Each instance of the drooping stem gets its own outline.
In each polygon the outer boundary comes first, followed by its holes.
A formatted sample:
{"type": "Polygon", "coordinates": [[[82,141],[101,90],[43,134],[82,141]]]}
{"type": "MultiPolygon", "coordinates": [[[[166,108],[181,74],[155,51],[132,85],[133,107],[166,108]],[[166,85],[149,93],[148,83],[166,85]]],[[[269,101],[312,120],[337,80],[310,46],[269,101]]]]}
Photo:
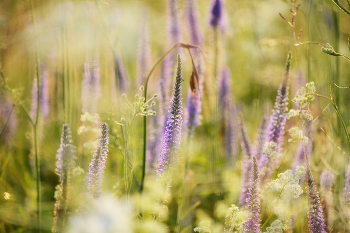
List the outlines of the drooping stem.
{"type": "MultiPolygon", "coordinates": [[[[148,83],[151,76],[155,69],[166,56],[172,52],[175,48],[180,47],[187,49],[196,48],[198,50],[199,46],[182,43],[179,42],[174,44],[160,56],[146,78],[144,88],[144,99],[145,103],[147,101],[147,97],[148,83]]],[[[143,151],[142,172],[141,181],[140,185],[139,192],[142,193],[144,188],[144,182],[146,170],[146,163],[147,143],[147,116],[144,116],[143,123],[143,151]]]]}

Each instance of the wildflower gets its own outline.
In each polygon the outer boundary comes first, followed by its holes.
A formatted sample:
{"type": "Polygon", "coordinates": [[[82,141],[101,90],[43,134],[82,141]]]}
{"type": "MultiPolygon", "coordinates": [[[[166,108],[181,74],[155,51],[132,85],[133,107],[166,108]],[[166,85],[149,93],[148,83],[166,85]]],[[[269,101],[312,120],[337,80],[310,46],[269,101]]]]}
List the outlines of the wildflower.
{"type": "Polygon", "coordinates": [[[334,175],[329,171],[323,171],[321,175],[320,181],[321,187],[321,189],[327,190],[331,190],[332,187],[334,183],[334,175]]]}
{"type": "Polygon", "coordinates": [[[83,204],[85,205],[84,212],[71,217],[68,223],[67,233],[95,233],[118,232],[129,233],[133,232],[132,227],[132,210],[129,204],[117,199],[112,195],[104,195],[97,199],[90,200],[86,200],[83,204]]]}
{"type": "Polygon", "coordinates": [[[247,135],[247,133],[245,127],[243,123],[243,120],[240,120],[239,126],[241,142],[241,146],[243,155],[242,176],[242,185],[240,197],[239,202],[239,206],[240,206],[246,203],[248,189],[250,177],[249,171],[251,170],[252,150],[250,141],[247,135]]]}
{"type": "MultiPolygon", "coordinates": [[[[39,66],[40,78],[41,83],[40,84],[40,95],[39,99],[40,107],[40,116],[41,116],[45,119],[49,114],[49,104],[48,83],[48,73],[46,67],[44,63],[40,62],[39,66]]],[[[37,87],[37,78],[35,78],[33,83],[32,96],[32,101],[31,118],[34,119],[36,118],[37,104],[38,104],[37,99],[38,92],[37,87]]]]}
{"type": "Polygon", "coordinates": [[[308,219],[308,223],[309,231],[312,233],[326,233],[325,228],[325,222],[324,220],[322,207],[320,202],[320,198],[318,192],[317,192],[315,183],[312,176],[309,164],[307,164],[307,169],[306,174],[307,174],[308,196],[309,204],[308,219]]]}
{"type": "Polygon", "coordinates": [[[307,136],[309,139],[307,144],[301,141],[298,148],[297,153],[294,160],[293,165],[293,171],[295,170],[298,165],[306,166],[305,165],[305,155],[308,156],[311,154],[312,148],[313,135],[312,126],[312,122],[310,121],[306,121],[304,125],[304,131],[305,131],[307,136]]]}
{"type": "Polygon", "coordinates": [[[231,206],[228,210],[225,219],[225,225],[224,232],[232,232],[235,230],[239,232],[242,232],[244,225],[244,223],[248,216],[248,214],[245,210],[241,210],[235,205],[231,205],[231,206]]]}
{"type": "Polygon", "coordinates": [[[82,104],[82,112],[88,112],[92,114],[93,114],[97,113],[98,100],[100,96],[100,68],[99,63],[97,59],[88,59],[84,64],[84,70],[82,84],[82,94],[81,98],[82,104]]]}
{"type": "Polygon", "coordinates": [[[88,192],[94,197],[99,197],[101,194],[102,190],[102,182],[105,165],[108,154],[108,145],[109,141],[108,132],[108,127],[106,123],[101,124],[101,135],[96,149],[94,153],[91,161],[89,165],[89,168],[87,176],[87,181],[86,179],[88,192]]]}
{"type": "Polygon", "coordinates": [[[321,174],[320,180],[321,188],[320,186],[321,198],[321,203],[325,221],[325,228],[329,230],[328,232],[331,232],[332,227],[334,220],[334,213],[333,200],[332,187],[334,183],[334,175],[329,171],[323,171],[321,174]]]}
{"type": "Polygon", "coordinates": [[[297,127],[295,126],[288,130],[289,134],[291,138],[287,141],[290,143],[293,143],[301,141],[304,145],[308,144],[309,140],[308,137],[304,136],[303,131],[297,127]]]}
{"type": "Polygon", "coordinates": [[[199,26],[198,19],[198,14],[195,1],[193,0],[187,0],[186,17],[188,25],[189,30],[190,42],[192,44],[200,46],[202,45],[202,37],[199,26]]]}
{"type": "Polygon", "coordinates": [[[224,130],[225,128],[224,136],[224,140],[225,156],[227,161],[228,161],[227,165],[232,166],[233,166],[238,149],[237,143],[238,139],[237,132],[238,131],[237,127],[237,123],[235,119],[237,118],[237,112],[235,107],[231,102],[230,104],[226,110],[225,109],[226,114],[225,115],[227,116],[225,121],[224,122],[224,130]]]}
{"type": "MultiPolygon", "coordinates": [[[[282,148],[282,137],[284,132],[284,128],[286,120],[287,107],[288,101],[289,77],[289,73],[291,57],[291,53],[289,52],[282,81],[278,90],[278,94],[277,95],[273,112],[270,118],[268,129],[267,137],[265,141],[268,142],[272,142],[276,143],[276,152],[279,154],[282,148]]],[[[271,164],[269,157],[264,154],[260,159],[260,166],[259,164],[260,169],[264,168],[272,169],[274,164],[271,164]]],[[[265,177],[266,176],[270,173],[266,173],[265,177]]]]}
{"type": "Polygon", "coordinates": [[[200,233],[211,233],[210,225],[211,225],[210,221],[202,221],[199,223],[200,227],[198,227],[194,228],[194,231],[200,233]]]}
{"type": "Polygon", "coordinates": [[[222,20],[222,11],[223,5],[221,0],[214,0],[211,10],[210,20],[210,24],[213,28],[217,28],[220,24],[222,20]]]}
{"type": "Polygon", "coordinates": [[[297,92],[296,96],[292,99],[293,102],[300,106],[300,108],[303,108],[309,105],[314,99],[316,90],[314,82],[310,82],[305,85],[305,87],[301,87],[297,92]]]}
{"type": "Polygon", "coordinates": [[[220,83],[218,98],[218,107],[219,115],[221,120],[225,120],[225,117],[224,117],[226,110],[229,106],[231,103],[231,99],[232,97],[230,89],[231,89],[230,82],[229,76],[230,78],[230,76],[228,68],[226,68],[222,70],[222,73],[220,83]]]}
{"type": "Polygon", "coordinates": [[[263,232],[266,233],[282,233],[284,232],[282,227],[283,225],[281,221],[277,219],[278,220],[276,220],[270,225],[271,226],[266,228],[267,231],[263,232]]]}
{"type": "Polygon", "coordinates": [[[268,118],[265,116],[264,116],[262,121],[257,135],[255,140],[255,144],[254,156],[257,158],[258,162],[260,158],[263,153],[264,146],[265,144],[266,134],[268,122],[268,118]]]}
{"type": "Polygon", "coordinates": [[[180,55],[178,55],[177,58],[178,63],[177,68],[177,72],[171,103],[169,109],[167,118],[162,146],[162,150],[158,161],[159,165],[157,172],[159,176],[164,172],[167,166],[170,161],[175,161],[175,159],[170,159],[169,156],[171,153],[174,154],[178,148],[180,144],[181,135],[182,115],[182,92],[181,88],[182,78],[182,72],[180,55]]]}
{"type": "Polygon", "coordinates": [[[69,187],[71,186],[69,176],[71,171],[75,166],[75,158],[76,160],[75,152],[75,148],[72,143],[71,133],[69,127],[66,123],[62,128],[62,133],[60,147],[57,152],[56,159],[56,167],[55,171],[59,178],[59,183],[56,187],[55,196],[56,202],[54,208],[54,221],[52,229],[53,232],[61,232],[61,227],[62,229],[66,216],[66,211],[70,193],[69,187]]]}
{"type": "Polygon", "coordinates": [[[115,72],[117,80],[117,87],[120,92],[123,93],[127,92],[129,86],[128,79],[122,59],[120,55],[119,54],[115,54],[115,72]]]}
{"type": "Polygon", "coordinates": [[[150,60],[151,62],[150,55],[150,45],[148,29],[147,20],[148,22],[147,12],[145,12],[141,26],[141,28],[138,45],[137,60],[137,83],[139,86],[144,84],[148,73],[150,70],[150,65],[151,67],[150,60]]]}
{"type": "Polygon", "coordinates": [[[345,203],[349,203],[350,201],[350,163],[349,161],[346,173],[345,181],[344,190],[344,199],[345,203]]]}
{"type": "Polygon", "coordinates": [[[247,194],[246,204],[246,209],[248,209],[250,216],[246,222],[245,220],[244,227],[244,232],[260,233],[260,209],[259,188],[259,174],[257,161],[256,157],[253,157],[253,166],[252,173],[250,176],[250,183],[249,188],[247,194]]]}

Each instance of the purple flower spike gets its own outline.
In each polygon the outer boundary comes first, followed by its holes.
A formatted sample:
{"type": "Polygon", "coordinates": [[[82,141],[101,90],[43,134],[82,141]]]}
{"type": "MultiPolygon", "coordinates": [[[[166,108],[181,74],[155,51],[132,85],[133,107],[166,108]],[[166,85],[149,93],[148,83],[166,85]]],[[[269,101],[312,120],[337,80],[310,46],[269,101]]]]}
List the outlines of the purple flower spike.
{"type": "Polygon", "coordinates": [[[69,187],[71,187],[69,176],[69,170],[75,167],[75,162],[76,157],[75,152],[75,148],[72,144],[71,132],[68,125],[64,124],[62,128],[62,131],[60,147],[57,152],[56,159],[56,167],[55,171],[59,178],[59,183],[56,187],[55,197],[56,201],[54,207],[54,217],[53,221],[52,232],[62,232],[63,223],[65,222],[65,215],[67,207],[67,200],[69,196],[69,187]]]}
{"type": "Polygon", "coordinates": [[[219,112],[220,120],[224,120],[225,118],[225,112],[231,103],[231,99],[232,97],[231,93],[230,74],[229,70],[227,67],[223,69],[222,72],[220,83],[218,101],[219,104],[218,107],[219,112]]]}
{"type": "Polygon", "coordinates": [[[158,162],[158,168],[157,172],[159,176],[165,171],[168,166],[168,164],[176,161],[176,159],[168,157],[171,154],[175,154],[180,144],[181,135],[182,119],[182,96],[181,83],[183,82],[182,77],[182,72],[180,54],[177,57],[177,71],[175,83],[172,97],[171,102],[169,109],[167,118],[162,146],[162,150],[158,162]]]}
{"type": "Polygon", "coordinates": [[[234,165],[235,159],[236,154],[237,156],[238,148],[237,144],[238,142],[238,132],[237,134],[238,129],[236,120],[237,118],[237,111],[235,107],[231,102],[226,110],[226,116],[231,116],[229,117],[225,117],[228,119],[225,119],[224,123],[225,133],[224,138],[225,156],[227,161],[227,165],[231,167],[235,166],[234,165]]]}
{"type": "Polygon", "coordinates": [[[251,166],[252,152],[251,143],[248,137],[244,123],[242,119],[241,119],[239,123],[240,136],[241,140],[241,146],[243,155],[242,176],[242,185],[240,197],[239,202],[239,206],[243,206],[246,202],[248,189],[249,185],[250,175],[251,166]]]}
{"type": "Polygon", "coordinates": [[[250,212],[250,216],[246,222],[244,224],[244,228],[243,232],[246,233],[250,232],[253,233],[260,233],[260,209],[259,188],[259,172],[258,167],[257,160],[254,156],[252,160],[253,169],[251,175],[250,183],[247,194],[246,203],[246,209],[250,212]]]}
{"type": "Polygon", "coordinates": [[[307,175],[308,195],[309,205],[308,218],[309,224],[308,222],[309,231],[312,233],[326,233],[325,228],[325,220],[324,220],[322,207],[320,202],[320,198],[318,193],[316,189],[316,186],[311,173],[310,167],[308,161],[307,163],[307,175]]]}
{"type": "Polygon", "coordinates": [[[173,45],[173,43],[177,43],[181,41],[181,36],[179,14],[178,0],[168,0],[168,5],[169,25],[169,29],[168,27],[169,33],[170,41],[173,45]]]}
{"type": "Polygon", "coordinates": [[[118,54],[115,55],[116,70],[117,86],[119,92],[123,93],[127,92],[129,86],[128,79],[122,59],[120,55],[118,54]]]}
{"type": "Polygon", "coordinates": [[[98,107],[98,100],[100,96],[100,68],[98,60],[94,59],[88,59],[84,64],[84,70],[82,84],[82,111],[84,112],[88,112],[92,114],[93,114],[97,113],[98,107]]]}
{"type": "Polygon", "coordinates": [[[346,176],[344,188],[344,199],[345,203],[350,203],[350,161],[349,161],[346,173],[346,176]]]}
{"type": "Polygon", "coordinates": [[[201,35],[199,26],[198,21],[198,15],[197,8],[196,4],[194,0],[187,0],[187,9],[186,13],[188,26],[190,39],[190,43],[196,45],[201,46],[202,44],[202,35],[201,35]]]}
{"type": "Polygon", "coordinates": [[[260,157],[262,156],[265,142],[266,138],[267,129],[268,123],[268,117],[266,116],[264,116],[261,123],[259,130],[259,131],[256,137],[255,142],[254,154],[257,160],[259,161],[260,157]]]}
{"type": "MultiPolygon", "coordinates": [[[[286,116],[288,109],[287,107],[288,103],[289,76],[290,63],[291,59],[291,52],[289,52],[282,81],[278,90],[273,112],[271,116],[267,132],[267,137],[265,142],[272,142],[276,143],[276,152],[279,154],[282,148],[282,143],[284,128],[286,121],[286,116]]],[[[260,159],[260,164],[259,168],[260,170],[264,167],[268,169],[272,169],[274,164],[270,164],[270,159],[267,155],[263,155],[260,159]]],[[[268,173],[265,174],[268,175],[268,173]]]]}
{"type": "Polygon", "coordinates": [[[222,8],[223,4],[222,4],[221,0],[214,0],[211,10],[211,12],[210,25],[215,28],[218,27],[222,19],[222,8]]]}
{"type": "MultiPolygon", "coordinates": [[[[42,116],[45,120],[49,114],[49,106],[48,81],[48,73],[45,64],[42,62],[39,63],[40,81],[41,79],[40,88],[40,111],[39,116],[42,116]]],[[[36,119],[37,103],[37,97],[38,93],[37,88],[37,81],[36,77],[33,84],[32,95],[32,104],[31,115],[32,119],[36,119]]]]}
{"type": "Polygon", "coordinates": [[[108,132],[108,126],[105,122],[101,126],[101,134],[96,150],[95,150],[91,161],[89,165],[89,168],[87,176],[87,187],[88,191],[92,196],[96,198],[101,196],[102,190],[102,186],[103,174],[105,169],[105,165],[108,154],[108,145],[109,141],[108,132]]]}
{"type": "Polygon", "coordinates": [[[147,19],[147,11],[145,11],[142,24],[141,26],[141,30],[139,38],[138,46],[137,61],[137,82],[138,86],[144,85],[147,76],[150,71],[151,64],[150,63],[151,60],[150,55],[150,45],[148,28],[147,19]]]}

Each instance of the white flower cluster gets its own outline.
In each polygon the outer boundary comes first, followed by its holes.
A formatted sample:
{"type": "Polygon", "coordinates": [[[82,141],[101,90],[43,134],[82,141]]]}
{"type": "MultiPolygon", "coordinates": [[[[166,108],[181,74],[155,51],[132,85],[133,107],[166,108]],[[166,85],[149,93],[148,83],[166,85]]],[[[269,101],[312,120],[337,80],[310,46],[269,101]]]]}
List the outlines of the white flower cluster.
{"type": "MultiPolygon", "coordinates": [[[[150,109],[157,104],[156,103],[154,100],[157,98],[157,94],[154,94],[151,98],[146,101],[145,97],[141,96],[143,95],[136,94],[135,97],[135,101],[131,103],[126,97],[126,94],[123,94],[123,98],[124,97],[126,101],[126,105],[132,112],[132,116],[145,116],[156,115],[156,113],[154,110],[150,109]]],[[[142,93],[144,89],[141,85],[140,90],[142,93]]]]}
{"type": "Polygon", "coordinates": [[[238,232],[243,232],[243,225],[245,221],[246,221],[248,217],[248,213],[246,211],[242,210],[240,210],[237,206],[233,204],[228,210],[226,215],[225,222],[225,228],[229,229],[229,232],[233,232],[235,230],[238,232]]]}
{"type": "Polygon", "coordinates": [[[132,233],[132,226],[131,222],[132,212],[130,206],[126,203],[119,201],[113,195],[108,195],[91,201],[87,207],[87,210],[80,214],[72,217],[69,219],[67,233],[117,233],[115,232],[132,233]]]}
{"type": "Polygon", "coordinates": [[[270,159],[272,161],[276,158],[278,154],[277,151],[277,144],[275,142],[271,141],[264,143],[263,154],[267,155],[270,159]]]}
{"type": "Polygon", "coordinates": [[[211,225],[210,221],[202,221],[198,224],[201,226],[194,228],[195,233],[196,232],[201,233],[211,233],[210,227],[211,225]]]}
{"type": "Polygon", "coordinates": [[[309,138],[305,136],[304,137],[303,131],[296,126],[291,128],[288,131],[291,138],[287,141],[290,143],[293,143],[301,141],[304,145],[308,144],[309,140],[309,138]]]}
{"type": "Polygon", "coordinates": [[[265,232],[263,233],[283,233],[282,225],[283,227],[283,225],[281,221],[280,220],[276,220],[269,226],[271,227],[267,227],[265,232]]]}
{"type": "Polygon", "coordinates": [[[292,171],[293,170],[288,170],[283,173],[278,174],[277,179],[272,181],[267,184],[267,191],[278,196],[279,198],[285,202],[289,202],[299,197],[303,192],[303,191],[299,184],[299,180],[301,179],[305,172],[305,168],[301,166],[297,166],[295,173],[294,175],[292,171]]]}
{"type": "Polygon", "coordinates": [[[305,85],[305,87],[301,87],[297,92],[296,96],[294,97],[292,101],[300,106],[300,108],[303,108],[309,105],[314,99],[316,90],[314,82],[310,82],[305,85]]]}

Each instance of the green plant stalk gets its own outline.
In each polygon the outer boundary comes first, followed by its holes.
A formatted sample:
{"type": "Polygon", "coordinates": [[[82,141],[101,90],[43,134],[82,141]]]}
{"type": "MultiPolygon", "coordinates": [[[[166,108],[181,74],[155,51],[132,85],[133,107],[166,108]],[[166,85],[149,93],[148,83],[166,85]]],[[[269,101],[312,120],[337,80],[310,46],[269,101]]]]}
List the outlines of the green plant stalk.
{"type": "Polygon", "coordinates": [[[349,15],[350,15],[350,11],[347,10],[339,1],[340,0],[332,0],[335,5],[349,15]]]}
{"type": "Polygon", "coordinates": [[[347,140],[349,149],[350,149],[350,136],[345,123],[340,111],[339,107],[337,105],[332,96],[328,97],[323,95],[317,94],[313,94],[318,97],[322,97],[328,100],[331,105],[332,105],[335,110],[338,117],[340,121],[346,135],[347,140]]]}
{"type": "MultiPolygon", "coordinates": [[[[40,178],[40,159],[38,151],[38,135],[37,135],[39,119],[40,107],[40,102],[41,92],[40,88],[41,80],[39,66],[39,60],[36,40],[35,43],[35,57],[36,61],[35,68],[36,66],[37,88],[37,102],[36,115],[35,120],[33,125],[32,123],[34,135],[34,143],[35,163],[36,177],[37,205],[37,231],[40,232],[41,224],[41,197],[40,193],[41,189],[40,178]]],[[[30,0],[31,15],[31,19],[33,24],[34,30],[35,36],[37,31],[36,26],[33,0],[30,0]]]]}
{"type": "Polygon", "coordinates": [[[11,109],[5,124],[4,125],[4,126],[0,134],[0,138],[1,138],[3,134],[6,129],[8,123],[12,114],[12,112],[14,108],[15,104],[14,106],[14,103],[11,109]]]}
{"type": "MultiPolygon", "coordinates": [[[[187,49],[194,48],[200,48],[197,46],[188,44],[180,43],[181,42],[173,44],[165,53],[163,53],[158,59],[146,78],[144,88],[144,99],[145,103],[147,101],[147,97],[148,83],[151,76],[155,69],[164,58],[176,48],[178,47],[182,47],[187,49]]],[[[147,116],[144,116],[143,123],[143,152],[142,171],[139,192],[142,193],[144,188],[144,182],[146,170],[146,163],[147,143],[147,116]]]]}

